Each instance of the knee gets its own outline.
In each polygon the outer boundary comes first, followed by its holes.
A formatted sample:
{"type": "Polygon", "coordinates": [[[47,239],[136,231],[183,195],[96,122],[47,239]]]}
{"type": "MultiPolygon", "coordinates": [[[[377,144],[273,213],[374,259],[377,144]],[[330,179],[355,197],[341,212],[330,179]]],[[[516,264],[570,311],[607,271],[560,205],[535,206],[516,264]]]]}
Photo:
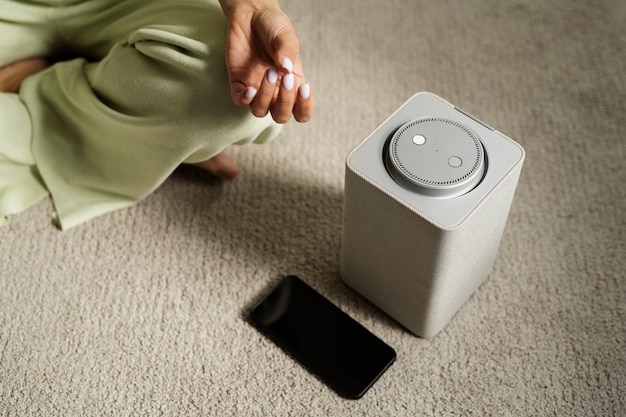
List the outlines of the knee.
{"type": "Polygon", "coordinates": [[[223,56],[215,56],[217,51],[205,41],[192,38],[157,27],[146,27],[138,30],[131,35],[126,44],[129,47],[133,48],[148,60],[152,61],[164,70],[174,72],[180,72],[188,74],[205,74],[211,64],[211,60],[218,59],[223,62],[223,56]]]}
{"type": "Polygon", "coordinates": [[[185,114],[190,117],[196,108],[205,104],[207,100],[213,102],[230,101],[224,55],[223,40],[209,42],[205,40],[179,34],[160,27],[147,27],[135,31],[126,42],[116,45],[105,59],[95,65],[88,75],[89,81],[98,97],[108,106],[119,112],[135,116],[158,117],[179,117],[185,114]]]}

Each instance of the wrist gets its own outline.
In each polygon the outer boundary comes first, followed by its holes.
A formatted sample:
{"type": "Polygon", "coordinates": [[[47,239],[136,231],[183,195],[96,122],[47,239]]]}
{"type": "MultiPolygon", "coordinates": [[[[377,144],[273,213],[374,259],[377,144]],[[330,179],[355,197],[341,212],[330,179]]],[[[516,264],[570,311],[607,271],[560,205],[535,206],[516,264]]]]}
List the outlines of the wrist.
{"type": "Polygon", "coordinates": [[[272,8],[276,8],[280,9],[278,0],[219,0],[219,2],[225,15],[228,17],[236,12],[242,12],[246,13],[255,12],[260,10],[272,8]]]}

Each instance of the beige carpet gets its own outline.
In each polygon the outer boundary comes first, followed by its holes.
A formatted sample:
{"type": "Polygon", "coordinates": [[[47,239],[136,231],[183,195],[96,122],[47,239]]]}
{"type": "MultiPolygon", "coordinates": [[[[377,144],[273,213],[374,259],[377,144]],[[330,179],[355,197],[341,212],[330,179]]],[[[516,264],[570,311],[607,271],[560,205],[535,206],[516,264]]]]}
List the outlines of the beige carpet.
{"type": "Polygon", "coordinates": [[[369,0],[284,0],[284,5],[301,33],[302,53],[317,100],[316,118],[307,125],[289,124],[276,143],[239,148],[230,152],[241,162],[243,173],[234,183],[220,184],[189,168],[180,169],[160,190],[136,207],[108,215],[65,233],[52,227],[50,201],[41,203],[0,230],[0,416],[364,416],[489,416],[626,416],[626,139],[626,30],[626,7],[622,1],[369,0]],[[413,93],[424,90],[436,93],[520,142],[528,154],[494,272],[443,332],[430,341],[414,337],[338,281],[344,163],[347,153],[413,93]],[[286,273],[297,274],[395,348],[399,359],[363,399],[356,401],[342,399],[259,334],[245,319],[250,306],[286,273]]]}

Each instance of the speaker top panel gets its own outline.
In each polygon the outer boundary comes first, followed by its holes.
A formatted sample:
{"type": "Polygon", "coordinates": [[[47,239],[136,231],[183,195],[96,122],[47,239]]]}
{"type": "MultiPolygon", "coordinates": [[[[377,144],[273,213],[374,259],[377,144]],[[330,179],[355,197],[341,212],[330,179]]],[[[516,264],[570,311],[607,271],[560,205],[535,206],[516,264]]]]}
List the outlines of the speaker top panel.
{"type": "Polygon", "coordinates": [[[399,127],[390,138],[384,155],[389,173],[399,184],[413,191],[433,197],[452,197],[464,194],[474,188],[481,180],[485,171],[485,159],[483,147],[477,135],[461,123],[446,118],[420,118],[408,122],[399,127]]]}
{"type": "Polygon", "coordinates": [[[451,229],[460,226],[469,215],[500,182],[523,163],[525,155],[522,147],[496,130],[434,94],[423,92],[413,96],[354,149],[347,157],[347,168],[383,192],[440,227],[451,229]]]}

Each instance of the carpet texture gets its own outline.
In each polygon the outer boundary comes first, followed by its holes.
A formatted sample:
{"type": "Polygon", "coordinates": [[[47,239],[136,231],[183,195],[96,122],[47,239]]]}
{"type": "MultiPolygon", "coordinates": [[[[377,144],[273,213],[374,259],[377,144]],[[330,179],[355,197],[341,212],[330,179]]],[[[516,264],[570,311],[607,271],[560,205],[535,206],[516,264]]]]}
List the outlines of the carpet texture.
{"type": "Polygon", "coordinates": [[[221,183],[189,167],[179,169],[159,190],[137,206],[107,215],[67,232],[59,232],[51,223],[52,204],[45,200],[0,230],[0,416],[349,416],[484,415],[505,416],[626,416],[626,141],[626,30],[626,6],[619,0],[590,1],[400,0],[294,0],[282,2],[300,33],[304,65],[316,96],[316,117],[307,125],[289,124],[275,143],[234,148],[229,152],[241,163],[242,175],[233,183],[221,183]],[[439,335],[429,341],[413,336],[339,281],[344,163],[346,155],[410,96],[423,90],[433,92],[478,117],[519,142],[526,149],[527,157],[493,273],[439,335]],[[285,274],[297,274],[396,349],[399,359],[361,400],[343,400],[266,339],[247,320],[248,309],[285,274]]]}

